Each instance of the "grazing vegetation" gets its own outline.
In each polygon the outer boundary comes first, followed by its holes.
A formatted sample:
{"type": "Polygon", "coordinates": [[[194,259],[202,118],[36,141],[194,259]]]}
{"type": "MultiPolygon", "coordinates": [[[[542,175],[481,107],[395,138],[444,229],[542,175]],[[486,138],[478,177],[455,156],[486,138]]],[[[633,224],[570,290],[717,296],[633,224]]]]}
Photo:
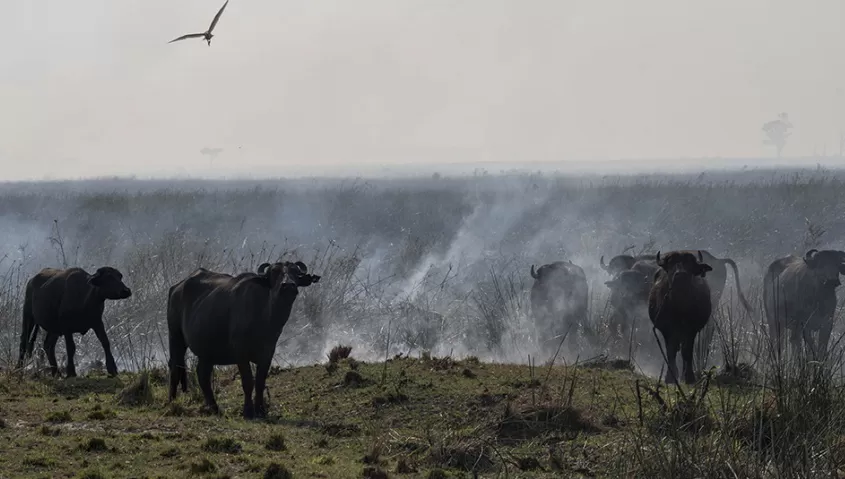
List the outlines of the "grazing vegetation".
{"type": "MultiPolygon", "coordinates": [[[[108,181],[46,185],[0,185],[0,365],[0,439],[11,445],[0,457],[0,469],[13,477],[468,477],[507,473],[509,477],[831,477],[845,472],[845,402],[843,397],[840,293],[830,354],[820,362],[784,360],[769,347],[761,300],[763,271],[773,259],[813,248],[845,249],[845,173],[818,171],[587,178],[516,175],[381,181],[318,180],[202,183],[108,181]],[[213,383],[224,417],[206,416],[189,353],[188,393],[167,404],[166,290],[197,267],[236,274],[279,259],[302,260],[322,281],[301,291],[278,345],[267,386],[270,407],[267,421],[245,421],[239,417],[243,399],[237,368],[217,367],[213,383]],[[621,339],[609,329],[608,288],[597,258],[623,252],[648,253],[698,247],[735,260],[752,312],[739,305],[730,276],[720,305],[714,306],[712,331],[700,335],[695,361],[700,381],[694,386],[665,386],[657,379],[664,367],[661,348],[650,332],[621,339]],[[91,333],[77,340],[78,378],[51,378],[38,350],[24,371],[15,370],[24,284],[39,268],[77,266],[93,270],[104,264],[120,269],[133,297],[106,305],[104,320],[121,375],[106,377],[102,349],[91,333]],[[568,259],[584,268],[590,290],[588,322],[551,358],[540,353],[529,307],[530,266],[568,259]]],[[[57,347],[60,369],[65,366],[62,340],[57,347]]]]}

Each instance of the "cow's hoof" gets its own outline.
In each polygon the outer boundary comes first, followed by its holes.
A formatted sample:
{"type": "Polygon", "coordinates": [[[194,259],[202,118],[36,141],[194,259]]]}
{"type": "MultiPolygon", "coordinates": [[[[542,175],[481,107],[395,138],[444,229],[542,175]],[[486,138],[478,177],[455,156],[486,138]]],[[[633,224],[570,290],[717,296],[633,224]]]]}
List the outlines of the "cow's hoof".
{"type": "Polygon", "coordinates": [[[255,415],[257,419],[266,419],[267,417],[267,411],[266,407],[256,407],[255,415]]]}
{"type": "Polygon", "coordinates": [[[205,405],[201,408],[201,412],[207,415],[217,415],[217,416],[221,415],[221,413],[219,407],[215,404],[213,405],[205,405]]]}
{"type": "Polygon", "coordinates": [[[256,414],[255,413],[255,408],[251,405],[245,405],[242,414],[244,419],[249,420],[255,419],[256,414]]]}

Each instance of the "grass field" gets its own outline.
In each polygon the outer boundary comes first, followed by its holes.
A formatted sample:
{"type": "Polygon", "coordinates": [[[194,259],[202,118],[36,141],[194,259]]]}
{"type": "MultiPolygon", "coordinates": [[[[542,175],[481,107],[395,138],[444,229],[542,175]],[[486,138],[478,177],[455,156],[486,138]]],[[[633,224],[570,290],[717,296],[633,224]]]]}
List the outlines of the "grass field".
{"type": "Polygon", "coordinates": [[[214,382],[224,417],[203,416],[199,391],[193,383],[187,395],[170,404],[166,403],[165,372],[157,369],[110,379],[97,372],[75,379],[27,378],[8,373],[0,380],[3,452],[0,456],[0,477],[162,478],[166,477],[263,478],[308,477],[342,478],[429,477],[690,477],[837,477],[845,466],[845,422],[834,408],[842,405],[840,392],[824,388],[829,371],[815,370],[815,379],[806,379],[807,374],[779,376],[790,386],[769,382],[766,387],[745,376],[708,376],[693,390],[660,387],[656,381],[631,372],[629,362],[596,360],[583,365],[549,367],[482,363],[471,357],[458,362],[446,357],[394,358],[382,364],[355,361],[354,349],[350,358],[328,360],[318,365],[274,369],[268,382],[272,407],[268,421],[246,421],[240,418],[242,398],[235,368],[218,368],[214,382]],[[814,384],[816,391],[799,389],[814,384]]]}
{"type": "Polygon", "coordinates": [[[440,477],[476,472],[489,477],[567,477],[829,477],[845,470],[841,448],[842,416],[841,300],[830,360],[822,364],[782,364],[767,348],[760,298],[762,272],[772,259],[812,248],[845,249],[845,173],[818,169],[802,171],[751,171],[680,176],[560,177],[539,174],[383,180],[304,180],[199,182],[112,180],[0,185],[0,414],[11,448],[0,451],[0,477],[58,477],[98,473],[105,477],[262,477],[273,462],[300,477],[377,477],[380,470],[392,477],[440,477]],[[269,382],[274,416],[266,423],[239,420],[240,387],[233,369],[218,368],[215,376],[226,418],[201,417],[196,396],[166,406],[163,365],[167,359],[164,309],[167,289],[198,266],[231,273],[254,270],[260,262],[278,258],[300,258],[324,280],[302,291],[277,347],[276,368],[269,382]],[[713,314],[714,334],[700,338],[697,365],[703,370],[718,367],[697,392],[655,386],[663,363],[658,346],[648,333],[630,342],[607,333],[607,277],[597,264],[633,245],[636,252],[698,247],[738,262],[742,288],[756,310],[749,314],[736,305],[734,275],[729,274],[723,301],[713,314]],[[8,369],[17,358],[23,287],[40,267],[76,265],[91,269],[107,264],[121,269],[134,293],[129,300],[107,303],[105,321],[122,376],[110,380],[98,373],[103,354],[92,333],[77,340],[79,380],[45,378],[39,361],[22,374],[8,369]],[[528,304],[529,266],[570,258],[587,272],[590,289],[590,319],[549,369],[539,353],[528,304]],[[327,367],[326,356],[339,342],[353,347],[352,358],[327,367]],[[598,356],[623,369],[572,366],[598,356]],[[137,406],[117,401],[126,387],[137,406]],[[275,434],[285,450],[265,447],[275,434]]]}

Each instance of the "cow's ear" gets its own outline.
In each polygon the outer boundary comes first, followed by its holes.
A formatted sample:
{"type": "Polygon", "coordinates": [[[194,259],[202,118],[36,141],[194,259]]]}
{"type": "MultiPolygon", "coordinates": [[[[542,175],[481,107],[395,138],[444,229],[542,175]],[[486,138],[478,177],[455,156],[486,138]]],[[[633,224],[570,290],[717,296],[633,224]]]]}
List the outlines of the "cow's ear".
{"type": "Polygon", "coordinates": [[[711,267],[707,264],[699,264],[699,269],[698,267],[700,277],[705,277],[706,273],[710,271],[712,271],[712,267],[711,267]]]}
{"type": "Polygon", "coordinates": [[[845,263],[841,263],[839,266],[839,274],[844,275],[845,275],[845,263]]]}
{"type": "Polygon", "coordinates": [[[297,286],[301,287],[305,287],[309,286],[313,283],[317,283],[320,279],[320,275],[313,275],[305,274],[296,279],[297,286]]]}
{"type": "Polygon", "coordinates": [[[100,270],[97,270],[93,275],[89,275],[87,282],[90,285],[96,287],[100,287],[102,284],[103,279],[103,275],[100,270]]]}

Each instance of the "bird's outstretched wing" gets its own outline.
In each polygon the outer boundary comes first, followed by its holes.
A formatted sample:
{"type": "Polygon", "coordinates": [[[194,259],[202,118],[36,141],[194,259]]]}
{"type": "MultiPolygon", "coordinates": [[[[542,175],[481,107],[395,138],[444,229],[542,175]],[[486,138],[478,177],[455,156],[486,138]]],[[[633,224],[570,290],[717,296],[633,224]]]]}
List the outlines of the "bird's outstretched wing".
{"type": "Polygon", "coordinates": [[[209,33],[211,33],[215,27],[219,19],[227,5],[229,0],[226,0],[226,1],[217,13],[214,18],[208,30],[209,33]]]}
{"type": "Polygon", "coordinates": [[[187,34],[179,37],[167,43],[172,43],[178,41],[189,38],[195,38],[204,37],[206,33],[196,33],[192,34],[187,34]]]}

